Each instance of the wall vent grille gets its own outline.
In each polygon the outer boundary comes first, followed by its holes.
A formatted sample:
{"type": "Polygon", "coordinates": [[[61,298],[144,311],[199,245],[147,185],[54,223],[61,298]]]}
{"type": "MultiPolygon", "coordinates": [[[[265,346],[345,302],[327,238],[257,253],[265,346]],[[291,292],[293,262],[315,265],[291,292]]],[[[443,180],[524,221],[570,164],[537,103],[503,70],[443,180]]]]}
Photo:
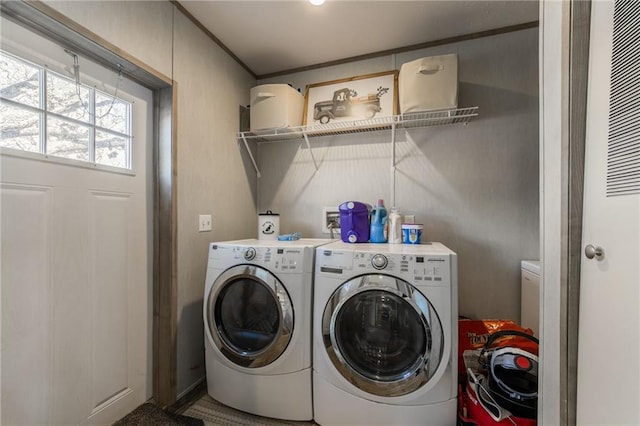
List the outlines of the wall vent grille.
{"type": "Polygon", "coordinates": [[[613,44],[612,59],[607,166],[607,196],[627,195],[640,193],[640,24],[640,1],[616,0],[614,11],[613,44]]]}

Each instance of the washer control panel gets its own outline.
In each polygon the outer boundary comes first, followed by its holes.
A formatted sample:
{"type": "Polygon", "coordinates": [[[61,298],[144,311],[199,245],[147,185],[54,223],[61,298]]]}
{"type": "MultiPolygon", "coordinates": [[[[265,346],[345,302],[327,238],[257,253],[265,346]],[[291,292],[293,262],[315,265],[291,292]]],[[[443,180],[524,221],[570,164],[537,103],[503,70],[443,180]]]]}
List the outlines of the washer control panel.
{"type": "Polygon", "coordinates": [[[386,268],[388,264],[388,260],[386,256],[382,254],[375,254],[371,259],[371,264],[375,269],[382,270],[386,268]]]}
{"type": "Polygon", "coordinates": [[[423,255],[388,253],[376,253],[354,252],[354,270],[362,273],[374,271],[378,271],[401,277],[414,282],[423,282],[435,284],[441,284],[450,282],[450,278],[451,261],[449,256],[431,255],[423,255]]]}
{"type": "Polygon", "coordinates": [[[244,258],[249,261],[254,259],[256,256],[256,251],[254,248],[250,247],[244,251],[244,258]]]}

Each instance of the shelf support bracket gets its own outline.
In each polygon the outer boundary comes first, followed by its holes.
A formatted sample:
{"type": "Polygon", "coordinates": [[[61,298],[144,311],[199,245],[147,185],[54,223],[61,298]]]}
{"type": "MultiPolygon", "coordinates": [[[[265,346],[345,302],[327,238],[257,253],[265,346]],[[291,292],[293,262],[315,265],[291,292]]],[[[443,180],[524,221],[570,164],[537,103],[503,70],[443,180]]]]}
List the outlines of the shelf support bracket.
{"type": "Polygon", "coordinates": [[[318,166],[315,157],[314,157],[312,148],[311,148],[307,133],[305,132],[303,132],[304,139],[306,143],[308,149],[314,164],[317,173],[318,170],[318,166]]]}
{"type": "Polygon", "coordinates": [[[243,141],[246,149],[248,153],[254,168],[257,174],[257,177],[260,178],[261,174],[258,167],[251,150],[250,149],[245,135],[244,132],[241,135],[243,141]]]}
{"type": "Polygon", "coordinates": [[[396,207],[396,201],[395,194],[396,184],[395,180],[396,176],[396,124],[395,119],[391,126],[391,171],[390,169],[391,177],[391,186],[390,190],[391,202],[391,207],[396,207]]]}

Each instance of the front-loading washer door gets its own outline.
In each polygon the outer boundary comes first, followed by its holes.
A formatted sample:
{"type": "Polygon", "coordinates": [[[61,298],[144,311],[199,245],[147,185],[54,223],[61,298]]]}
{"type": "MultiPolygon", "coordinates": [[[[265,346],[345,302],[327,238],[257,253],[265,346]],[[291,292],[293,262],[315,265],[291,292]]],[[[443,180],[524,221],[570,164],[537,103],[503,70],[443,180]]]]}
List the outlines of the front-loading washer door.
{"type": "Polygon", "coordinates": [[[214,282],[207,301],[206,320],[206,330],[213,343],[227,359],[240,366],[250,368],[256,368],[268,365],[277,359],[286,349],[292,337],[294,320],[294,313],[291,300],[285,288],[278,278],[265,269],[255,265],[238,265],[225,270],[214,282]]]}
{"type": "Polygon", "coordinates": [[[443,360],[444,337],[442,325],[434,308],[427,298],[411,284],[397,278],[382,274],[369,274],[356,277],[342,284],[333,294],[325,307],[322,322],[323,341],[329,358],[340,374],[361,390],[379,396],[398,396],[408,394],[425,385],[432,377],[443,360]]]}

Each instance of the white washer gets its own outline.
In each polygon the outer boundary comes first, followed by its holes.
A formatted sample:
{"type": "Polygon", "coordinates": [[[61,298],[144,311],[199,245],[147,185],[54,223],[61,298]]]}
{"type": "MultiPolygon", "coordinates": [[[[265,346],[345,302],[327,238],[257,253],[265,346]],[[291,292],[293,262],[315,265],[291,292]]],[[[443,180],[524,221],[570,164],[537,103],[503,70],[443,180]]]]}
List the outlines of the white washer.
{"type": "Polygon", "coordinates": [[[300,239],[296,241],[243,240],[210,244],[204,296],[205,354],[208,392],[214,399],[239,410],[263,416],[291,420],[312,420],[311,342],[314,248],[331,240],[300,239]]]}
{"type": "Polygon", "coordinates": [[[535,336],[539,336],[539,318],[540,296],[540,261],[532,260],[521,260],[521,311],[520,326],[533,330],[535,336]]]}
{"type": "Polygon", "coordinates": [[[314,357],[313,376],[314,420],[321,425],[456,425],[457,400],[457,255],[439,242],[419,245],[395,244],[350,244],[335,242],[316,249],[316,273],[314,295],[314,357]]]}

